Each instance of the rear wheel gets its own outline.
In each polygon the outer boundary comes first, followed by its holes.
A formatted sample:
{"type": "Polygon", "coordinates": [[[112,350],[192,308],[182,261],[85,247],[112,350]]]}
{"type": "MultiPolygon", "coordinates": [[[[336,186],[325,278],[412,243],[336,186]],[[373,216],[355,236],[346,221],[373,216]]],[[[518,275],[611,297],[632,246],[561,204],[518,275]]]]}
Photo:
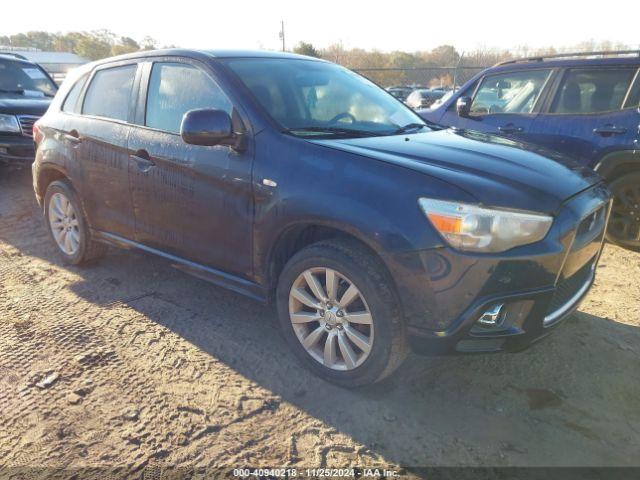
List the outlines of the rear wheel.
{"type": "Polygon", "coordinates": [[[80,264],[88,262],[102,256],[106,249],[104,245],[93,240],[79,201],[75,192],[67,181],[62,180],[52,182],[47,189],[44,202],[44,211],[46,223],[50,234],[60,254],[65,262],[71,264],[80,264]]]}
{"type": "Polygon", "coordinates": [[[607,238],[610,242],[626,248],[636,249],[640,249],[640,173],[632,173],[620,177],[611,182],[609,186],[613,194],[613,204],[607,232],[607,238]]]}
{"type": "Polygon", "coordinates": [[[283,332],[293,351],[308,368],[326,380],[348,387],[360,386],[382,380],[400,365],[407,352],[404,327],[398,308],[398,303],[386,271],[375,257],[355,243],[330,241],[315,244],[300,251],[287,263],[279,280],[277,295],[279,318],[283,332]]]}

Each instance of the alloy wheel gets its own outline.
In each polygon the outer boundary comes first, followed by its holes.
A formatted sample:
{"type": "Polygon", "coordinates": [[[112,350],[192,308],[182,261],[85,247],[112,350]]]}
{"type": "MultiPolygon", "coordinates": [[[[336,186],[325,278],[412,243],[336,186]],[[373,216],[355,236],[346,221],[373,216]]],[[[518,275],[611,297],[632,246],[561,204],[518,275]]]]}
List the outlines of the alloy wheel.
{"type": "Polygon", "coordinates": [[[50,227],[55,241],[60,249],[66,254],[71,256],[76,254],[80,245],[80,234],[78,218],[72,204],[64,194],[56,192],[50,198],[48,209],[48,215],[50,227]]]}
{"type": "Polygon", "coordinates": [[[368,357],[371,351],[374,339],[374,324],[372,315],[363,295],[354,283],[344,275],[330,268],[319,267],[305,270],[297,278],[293,284],[289,296],[289,315],[293,329],[302,346],[313,359],[331,370],[352,370],[361,365],[368,357]]]}

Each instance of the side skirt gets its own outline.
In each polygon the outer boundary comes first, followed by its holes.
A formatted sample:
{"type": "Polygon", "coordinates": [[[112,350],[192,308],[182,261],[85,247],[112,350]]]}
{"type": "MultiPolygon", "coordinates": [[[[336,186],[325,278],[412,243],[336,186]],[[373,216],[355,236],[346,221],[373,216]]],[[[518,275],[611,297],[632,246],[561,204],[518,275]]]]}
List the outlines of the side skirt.
{"type": "Polygon", "coordinates": [[[138,250],[158,256],[168,260],[172,266],[189,274],[211,283],[239,293],[263,303],[267,303],[267,297],[265,289],[258,284],[234,275],[223,272],[203,265],[133,241],[117,235],[100,231],[94,231],[95,238],[99,241],[120,248],[138,250]]]}

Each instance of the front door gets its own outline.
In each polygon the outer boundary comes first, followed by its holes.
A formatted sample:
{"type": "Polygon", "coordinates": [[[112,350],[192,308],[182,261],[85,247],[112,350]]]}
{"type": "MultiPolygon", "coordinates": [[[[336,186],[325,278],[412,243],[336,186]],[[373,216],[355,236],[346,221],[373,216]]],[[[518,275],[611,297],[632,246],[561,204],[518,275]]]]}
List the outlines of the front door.
{"type": "Polygon", "coordinates": [[[473,97],[470,112],[467,117],[461,117],[456,123],[456,127],[502,135],[517,139],[527,139],[535,113],[534,109],[543,90],[552,73],[552,69],[529,69],[512,72],[500,73],[486,76],[482,79],[473,97]]]}
{"type": "Polygon", "coordinates": [[[141,94],[146,98],[145,114],[138,117],[141,125],[134,127],[129,139],[130,160],[129,165],[131,188],[135,218],[135,241],[150,247],[239,276],[250,276],[252,267],[251,260],[253,205],[251,173],[253,155],[251,146],[240,152],[228,146],[201,146],[185,144],[180,136],[180,126],[183,115],[191,109],[212,108],[227,111],[230,115],[235,112],[232,103],[209,73],[198,65],[178,59],[169,61],[156,62],[148,66],[150,72],[141,94]]]}

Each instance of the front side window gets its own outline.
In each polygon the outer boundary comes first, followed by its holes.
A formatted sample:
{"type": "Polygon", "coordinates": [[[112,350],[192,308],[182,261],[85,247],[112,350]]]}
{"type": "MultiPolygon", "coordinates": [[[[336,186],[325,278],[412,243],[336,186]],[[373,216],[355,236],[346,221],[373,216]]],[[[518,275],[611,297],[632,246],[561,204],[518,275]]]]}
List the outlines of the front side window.
{"type": "Polygon", "coordinates": [[[23,62],[2,59],[0,62],[0,96],[9,95],[15,95],[35,97],[53,97],[57,90],[56,86],[39,66],[23,62]]]}
{"type": "Polygon", "coordinates": [[[572,69],[566,73],[551,108],[551,113],[570,114],[585,114],[619,110],[625,97],[636,71],[634,68],[594,68],[592,69],[572,69]]]}
{"type": "Polygon", "coordinates": [[[154,63],[149,83],[145,126],[173,133],[179,134],[182,120],[185,113],[194,109],[212,109],[223,110],[231,115],[232,105],[228,98],[214,80],[202,70],[187,64],[177,63],[154,63]]]}
{"type": "Polygon", "coordinates": [[[531,113],[543,87],[551,72],[549,69],[514,72],[488,76],[483,79],[473,100],[470,111],[470,115],[481,115],[501,113],[522,114],[531,113]]]}
{"type": "Polygon", "coordinates": [[[79,113],[80,109],[79,99],[82,89],[88,78],[88,74],[84,74],[80,79],[78,79],[69,92],[63,104],[62,111],[70,113],[79,113]]]}
{"type": "Polygon", "coordinates": [[[82,110],[83,114],[91,115],[125,121],[128,120],[131,96],[137,65],[134,64],[125,66],[102,69],[96,72],[88,88],[85,98],[82,110]]]}
{"type": "Polygon", "coordinates": [[[373,83],[345,68],[328,62],[271,58],[245,58],[241,59],[230,59],[225,62],[240,79],[271,118],[291,134],[302,136],[314,136],[332,134],[361,135],[380,135],[391,134],[400,128],[412,124],[425,124],[420,118],[407,107],[373,83]]]}

